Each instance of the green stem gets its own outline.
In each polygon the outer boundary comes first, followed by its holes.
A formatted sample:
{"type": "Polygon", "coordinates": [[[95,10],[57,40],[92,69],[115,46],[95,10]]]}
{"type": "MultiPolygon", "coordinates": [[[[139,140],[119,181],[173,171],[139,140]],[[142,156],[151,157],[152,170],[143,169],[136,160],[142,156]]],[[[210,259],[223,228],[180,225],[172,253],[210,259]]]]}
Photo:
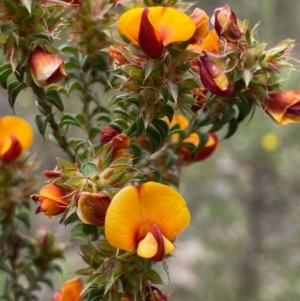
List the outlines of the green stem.
{"type": "Polygon", "coordinates": [[[76,157],[74,153],[70,147],[69,146],[66,137],[61,132],[52,112],[52,106],[48,104],[44,98],[38,97],[38,102],[39,106],[44,110],[42,112],[44,116],[48,117],[48,122],[50,126],[52,129],[53,136],[55,137],[63,151],[66,152],[72,161],[72,162],[76,162],[76,157]]]}

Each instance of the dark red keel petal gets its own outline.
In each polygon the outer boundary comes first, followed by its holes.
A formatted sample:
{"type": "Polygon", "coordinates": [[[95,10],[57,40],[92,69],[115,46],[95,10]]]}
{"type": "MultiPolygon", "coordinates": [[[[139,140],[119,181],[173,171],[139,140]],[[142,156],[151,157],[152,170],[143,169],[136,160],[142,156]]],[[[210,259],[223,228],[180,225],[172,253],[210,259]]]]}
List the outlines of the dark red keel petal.
{"type": "Polygon", "coordinates": [[[155,224],[153,224],[150,231],[152,233],[158,244],[158,249],[156,255],[151,258],[152,261],[162,261],[165,255],[165,249],[164,245],[163,236],[159,227],[155,224]]]}
{"type": "Polygon", "coordinates": [[[160,57],[162,53],[163,49],[163,45],[161,41],[159,41],[155,33],[155,29],[154,28],[149,20],[148,16],[149,12],[148,8],[144,8],[141,19],[140,28],[138,37],[138,41],[141,49],[150,57],[156,59],[160,57]]]}

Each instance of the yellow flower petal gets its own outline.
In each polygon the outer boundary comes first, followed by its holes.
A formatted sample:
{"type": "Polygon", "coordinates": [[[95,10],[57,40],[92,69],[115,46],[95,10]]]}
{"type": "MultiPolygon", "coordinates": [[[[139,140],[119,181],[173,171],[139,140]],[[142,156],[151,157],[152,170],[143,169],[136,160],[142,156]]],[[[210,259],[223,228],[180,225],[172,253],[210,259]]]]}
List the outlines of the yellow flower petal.
{"type": "Polygon", "coordinates": [[[119,191],[114,197],[111,202],[106,214],[105,223],[105,231],[106,237],[109,243],[114,246],[121,249],[125,250],[130,251],[134,249],[136,245],[136,237],[138,233],[140,225],[143,223],[141,212],[141,206],[137,188],[134,186],[127,186],[119,191]]]}
{"type": "Polygon", "coordinates": [[[182,12],[170,7],[149,7],[150,17],[150,21],[153,19],[157,25],[160,30],[163,44],[165,46],[173,42],[186,41],[192,37],[196,29],[196,25],[190,17],[182,12]]]}
{"type": "Polygon", "coordinates": [[[164,244],[165,254],[170,254],[175,248],[174,244],[173,244],[167,239],[163,236],[163,240],[164,244]]]}
{"type": "Polygon", "coordinates": [[[33,141],[33,134],[32,129],[28,122],[21,118],[14,116],[5,116],[1,118],[0,119],[0,154],[5,152],[1,149],[6,143],[6,148],[8,139],[10,142],[10,135],[14,135],[20,144],[22,148],[23,152],[24,151],[30,147],[33,141]]]}
{"type": "Polygon", "coordinates": [[[166,185],[154,182],[147,182],[138,187],[141,204],[143,219],[148,221],[152,224],[156,224],[160,229],[163,235],[170,240],[174,239],[190,222],[190,214],[183,197],[174,189],[166,185]]]}
{"type": "Polygon", "coordinates": [[[121,15],[121,16],[118,21],[118,29],[120,33],[127,37],[133,44],[137,45],[138,43],[138,37],[140,26],[141,20],[141,16],[144,8],[136,8],[128,11],[121,15]]]}
{"type": "Polygon", "coordinates": [[[151,258],[156,255],[158,248],[158,244],[152,233],[148,232],[144,239],[139,242],[138,244],[137,253],[140,257],[147,258],[151,258]]]}

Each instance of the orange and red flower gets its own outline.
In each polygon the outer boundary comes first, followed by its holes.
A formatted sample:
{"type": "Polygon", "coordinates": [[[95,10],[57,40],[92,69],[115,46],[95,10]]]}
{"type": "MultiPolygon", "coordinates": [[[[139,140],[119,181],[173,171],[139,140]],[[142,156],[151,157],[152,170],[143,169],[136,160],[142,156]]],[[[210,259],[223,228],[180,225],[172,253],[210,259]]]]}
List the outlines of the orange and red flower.
{"type": "Polygon", "coordinates": [[[36,209],[36,213],[44,212],[44,214],[48,216],[50,218],[55,215],[58,215],[64,212],[67,208],[69,204],[65,197],[65,195],[63,191],[58,187],[53,184],[50,184],[45,186],[40,190],[39,195],[33,195],[32,198],[35,201],[40,203],[40,206],[36,209]]]}
{"type": "Polygon", "coordinates": [[[118,26],[120,33],[130,40],[135,45],[139,45],[142,50],[151,58],[159,58],[161,55],[164,47],[174,42],[181,42],[189,40],[194,35],[196,28],[195,22],[187,15],[171,7],[148,7],[143,8],[134,8],[124,13],[119,19],[118,26]]]}
{"type": "MultiPolygon", "coordinates": [[[[214,133],[207,133],[208,137],[208,140],[203,148],[200,149],[195,155],[192,161],[192,156],[191,151],[187,148],[183,146],[180,147],[180,151],[183,156],[182,160],[186,163],[193,161],[200,161],[205,159],[211,155],[212,153],[218,149],[218,136],[214,133]]],[[[176,124],[179,124],[180,128],[184,130],[184,129],[188,128],[189,123],[188,119],[184,116],[179,114],[175,114],[170,125],[172,126],[176,124]]],[[[193,144],[196,148],[199,145],[200,141],[199,135],[196,133],[191,133],[188,137],[183,140],[183,142],[189,143],[193,144]]],[[[171,138],[172,140],[176,140],[177,138],[177,134],[174,134],[171,138]]]]}
{"type": "Polygon", "coordinates": [[[185,201],[181,195],[174,189],[162,184],[154,182],[148,182],[138,186],[128,186],[120,190],[113,198],[107,211],[105,222],[105,234],[109,243],[114,246],[123,250],[132,251],[136,248],[138,255],[144,258],[148,258],[155,261],[159,261],[163,259],[165,255],[171,253],[175,247],[172,242],[176,237],[190,222],[190,214],[185,201]]]}
{"type": "Polygon", "coordinates": [[[281,91],[283,92],[270,93],[268,98],[264,104],[264,108],[269,115],[274,119],[276,123],[284,125],[285,124],[299,122],[300,120],[300,91],[281,91]]]}
{"type": "Polygon", "coordinates": [[[37,47],[31,54],[29,60],[30,67],[33,80],[38,86],[43,87],[57,82],[68,76],[64,68],[64,63],[62,59],[58,56],[54,54],[44,51],[41,47],[37,47]]]}
{"type": "Polygon", "coordinates": [[[81,293],[83,289],[83,283],[81,279],[79,278],[74,278],[64,283],[60,292],[56,292],[53,296],[52,301],[80,301],[82,300],[81,293]]]}
{"type": "Polygon", "coordinates": [[[5,116],[0,119],[0,161],[7,162],[5,163],[10,163],[16,160],[24,151],[30,147],[33,141],[33,134],[31,126],[24,119],[14,116],[5,116]]]}

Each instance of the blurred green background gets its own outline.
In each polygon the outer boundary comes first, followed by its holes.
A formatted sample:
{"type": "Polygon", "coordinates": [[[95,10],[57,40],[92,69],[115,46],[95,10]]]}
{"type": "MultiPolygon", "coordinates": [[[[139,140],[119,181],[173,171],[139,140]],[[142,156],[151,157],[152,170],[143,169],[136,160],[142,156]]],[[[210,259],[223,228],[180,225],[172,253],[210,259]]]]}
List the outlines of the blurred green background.
{"type": "MultiPolygon", "coordinates": [[[[238,133],[228,140],[222,141],[219,150],[207,160],[190,166],[183,170],[180,190],[186,199],[192,212],[192,222],[176,242],[178,246],[173,258],[168,260],[171,280],[170,285],[166,276],[166,286],[161,289],[166,293],[172,292],[171,301],[193,300],[206,301],[300,301],[300,148],[299,124],[281,126],[274,124],[266,114],[258,109],[252,121],[246,120],[240,127],[238,133]],[[275,143],[272,148],[268,148],[263,142],[270,134],[275,143]]],[[[253,26],[260,21],[259,38],[271,47],[288,38],[300,40],[300,0],[235,0],[219,1],[203,0],[196,4],[211,16],[215,8],[229,4],[239,19],[248,19],[253,26]]],[[[33,152],[37,153],[37,161],[41,161],[41,167],[37,174],[40,178],[39,185],[44,185],[44,180],[40,175],[44,169],[53,169],[55,165],[55,157],[65,157],[61,151],[39,135],[35,127],[36,134],[33,152]]],[[[84,266],[80,258],[76,244],[70,244],[65,261],[60,261],[64,271],[63,275],[55,274],[55,289],[58,289],[64,280],[73,277],[73,271],[84,266]]],[[[43,215],[34,215],[35,207],[33,203],[32,234],[42,223],[50,226],[57,234],[60,241],[64,242],[68,241],[70,227],[59,226],[57,217],[49,219],[43,215]]],[[[15,109],[16,114],[25,117],[34,126],[34,117],[37,113],[31,93],[28,91],[19,95],[15,109]]],[[[299,73],[297,71],[284,78],[283,89],[300,90],[299,73]]],[[[7,103],[6,91],[0,89],[0,115],[13,114],[7,103]]],[[[74,112],[80,103],[74,96],[66,101],[67,112],[74,112]]],[[[46,288],[41,294],[41,300],[51,300],[52,291],[46,288]]],[[[293,51],[294,58],[300,59],[300,47],[298,44],[293,51]]]]}

